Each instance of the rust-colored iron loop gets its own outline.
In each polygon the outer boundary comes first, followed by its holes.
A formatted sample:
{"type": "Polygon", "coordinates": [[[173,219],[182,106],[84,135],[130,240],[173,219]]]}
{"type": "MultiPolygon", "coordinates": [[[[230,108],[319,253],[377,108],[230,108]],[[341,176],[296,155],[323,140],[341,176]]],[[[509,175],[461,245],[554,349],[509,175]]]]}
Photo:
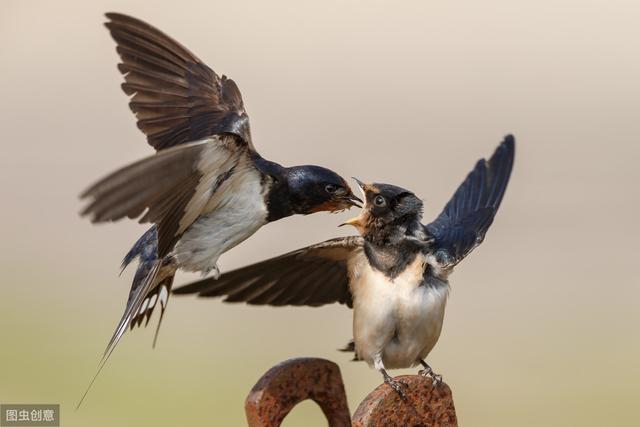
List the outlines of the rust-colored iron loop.
{"type": "Polygon", "coordinates": [[[451,390],[444,382],[434,386],[431,378],[418,375],[397,376],[395,379],[407,385],[404,391],[406,399],[402,399],[388,384],[381,384],[363,400],[350,420],[345,391],[339,368],[336,364],[327,360],[314,358],[299,358],[285,361],[272,368],[259,380],[246,399],[245,409],[249,427],[277,427],[296,404],[306,399],[311,399],[318,403],[327,418],[330,427],[380,427],[385,426],[420,427],[457,427],[457,420],[451,390]]]}
{"type": "Polygon", "coordinates": [[[245,403],[245,411],[249,427],[277,427],[296,404],[307,399],[312,399],[320,406],[331,427],[346,427],[351,425],[344,386],[339,368],[335,363],[324,359],[314,358],[298,358],[285,361],[273,367],[260,378],[247,397],[245,403]]]}
{"type": "Polygon", "coordinates": [[[437,427],[457,427],[457,420],[451,390],[444,382],[434,386],[431,378],[418,375],[405,375],[394,378],[406,385],[405,392],[406,400],[401,399],[399,395],[389,386],[385,384],[380,385],[363,400],[356,410],[352,419],[353,427],[412,426],[437,427]]]}

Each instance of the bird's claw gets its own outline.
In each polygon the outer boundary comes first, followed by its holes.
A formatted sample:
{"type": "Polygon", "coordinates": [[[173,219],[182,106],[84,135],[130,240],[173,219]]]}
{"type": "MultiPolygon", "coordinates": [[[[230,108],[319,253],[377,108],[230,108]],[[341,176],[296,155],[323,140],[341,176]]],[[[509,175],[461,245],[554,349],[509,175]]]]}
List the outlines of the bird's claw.
{"type": "Polygon", "coordinates": [[[431,372],[431,376],[433,381],[433,386],[438,386],[443,383],[443,379],[442,375],[431,372]]]}
{"type": "Polygon", "coordinates": [[[390,377],[389,378],[385,378],[385,383],[386,383],[404,400],[408,399],[403,389],[403,387],[408,389],[408,385],[400,381],[397,381],[390,377]]]}
{"type": "Polygon", "coordinates": [[[433,382],[433,385],[436,386],[440,385],[443,381],[443,379],[442,375],[435,373],[430,366],[427,365],[424,369],[418,371],[418,374],[424,377],[431,377],[433,382]]]}
{"type": "Polygon", "coordinates": [[[431,376],[433,374],[433,370],[429,367],[430,368],[420,370],[419,369],[418,374],[422,376],[427,377],[431,376]]]}

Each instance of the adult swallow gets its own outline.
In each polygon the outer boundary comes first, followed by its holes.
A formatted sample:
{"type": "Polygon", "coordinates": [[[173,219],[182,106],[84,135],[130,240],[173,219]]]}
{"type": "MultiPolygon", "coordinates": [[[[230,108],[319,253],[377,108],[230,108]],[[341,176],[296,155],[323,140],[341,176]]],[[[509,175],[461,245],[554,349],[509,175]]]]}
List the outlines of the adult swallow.
{"type": "Polygon", "coordinates": [[[122,14],[108,13],[106,25],[116,43],[121,62],[118,67],[124,78],[122,89],[131,96],[129,105],[137,118],[137,125],[146,134],[148,143],[157,150],[156,154],[122,168],[100,180],[85,191],[81,197],[90,200],[81,214],[90,216],[93,222],[115,221],[127,217],[154,224],[135,244],[123,260],[123,268],[138,257],[140,262],[134,278],[125,311],[104,353],[102,367],[126,329],[147,321],[159,301],[161,307],[161,322],[176,270],[218,274],[217,261],[220,255],[247,239],[265,224],[296,214],[304,215],[322,211],[337,212],[357,205],[359,201],[343,178],[329,169],[311,165],[287,167],[265,159],[258,154],[252,141],[248,118],[239,89],[231,79],[219,76],[185,47],[147,23],[122,14]]]}
{"type": "Polygon", "coordinates": [[[440,336],[449,289],[448,276],[459,262],[482,242],[503,198],[513,165],[515,145],[513,136],[507,136],[488,161],[481,159],[457,190],[440,215],[428,225],[422,225],[423,203],[413,192],[393,185],[359,183],[364,194],[365,204],[359,216],[345,222],[358,228],[360,236],[336,238],[224,274],[218,280],[206,279],[175,289],[176,294],[196,293],[204,297],[226,296],[225,301],[254,304],[315,306],[338,302],[353,308],[353,342],[347,347],[355,351],[356,360],[363,360],[382,373],[385,381],[403,396],[402,385],[387,374],[387,369],[412,367],[421,364],[425,369],[420,372],[433,378],[435,383],[441,381],[441,376],[434,373],[425,360],[440,336]]]}

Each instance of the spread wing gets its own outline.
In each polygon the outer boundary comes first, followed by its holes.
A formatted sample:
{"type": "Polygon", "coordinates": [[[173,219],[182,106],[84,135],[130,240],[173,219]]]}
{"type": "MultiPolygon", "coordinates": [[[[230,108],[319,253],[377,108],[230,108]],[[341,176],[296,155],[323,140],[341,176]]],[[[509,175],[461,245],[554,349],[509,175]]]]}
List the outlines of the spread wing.
{"type": "MultiPolygon", "coordinates": [[[[140,222],[151,222],[158,225],[158,258],[162,258],[169,253],[182,234],[206,208],[212,210],[217,207],[216,203],[224,203],[224,193],[247,182],[249,172],[255,170],[247,146],[234,135],[217,135],[206,139],[185,144],[159,151],[154,155],[122,168],[99,181],[84,192],[81,196],[90,200],[82,215],[90,215],[93,222],[115,221],[125,217],[134,218],[141,217],[140,222]]],[[[256,173],[254,179],[260,179],[256,173]]]]}
{"type": "Polygon", "coordinates": [[[481,159],[459,187],[440,215],[431,223],[426,226],[427,231],[435,238],[435,247],[434,251],[437,261],[445,268],[454,266],[483,241],[486,232],[491,224],[503,198],[509,179],[514,161],[515,143],[513,136],[508,135],[495,151],[489,160],[481,159]]]}
{"type": "Polygon", "coordinates": [[[138,119],[137,125],[146,135],[150,145],[159,150],[197,140],[220,133],[231,133],[237,135],[253,150],[248,119],[239,90],[234,82],[224,76],[220,77],[185,47],[149,24],[130,16],[108,12],[106,25],[117,44],[117,50],[122,62],[117,65],[125,80],[121,87],[126,94],[132,96],[129,105],[138,119]]]}
{"type": "Polygon", "coordinates": [[[279,306],[288,305],[298,305],[317,306],[337,302],[352,307],[352,298],[349,288],[349,262],[362,251],[363,242],[362,238],[353,236],[333,239],[223,274],[217,279],[209,278],[175,289],[173,294],[191,294],[196,293],[203,297],[215,297],[226,296],[224,302],[246,302],[250,304],[279,306]]]}

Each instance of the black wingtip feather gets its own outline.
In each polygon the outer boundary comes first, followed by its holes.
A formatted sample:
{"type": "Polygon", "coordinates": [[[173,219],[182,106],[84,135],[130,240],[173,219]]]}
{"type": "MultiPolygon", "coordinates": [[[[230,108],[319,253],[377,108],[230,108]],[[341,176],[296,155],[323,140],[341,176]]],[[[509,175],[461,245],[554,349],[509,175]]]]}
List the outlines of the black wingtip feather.
{"type": "Polygon", "coordinates": [[[515,139],[513,135],[507,134],[488,160],[482,159],[478,162],[459,187],[436,220],[426,226],[427,231],[435,238],[436,244],[434,251],[444,254],[445,264],[450,267],[456,264],[483,241],[485,234],[492,223],[506,190],[512,170],[515,154],[515,139]]]}
{"type": "Polygon", "coordinates": [[[489,161],[489,168],[494,180],[493,202],[492,205],[496,210],[498,209],[506,190],[512,170],[515,154],[515,138],[510,134],[504,137],[505,138],[489,161]]]}

